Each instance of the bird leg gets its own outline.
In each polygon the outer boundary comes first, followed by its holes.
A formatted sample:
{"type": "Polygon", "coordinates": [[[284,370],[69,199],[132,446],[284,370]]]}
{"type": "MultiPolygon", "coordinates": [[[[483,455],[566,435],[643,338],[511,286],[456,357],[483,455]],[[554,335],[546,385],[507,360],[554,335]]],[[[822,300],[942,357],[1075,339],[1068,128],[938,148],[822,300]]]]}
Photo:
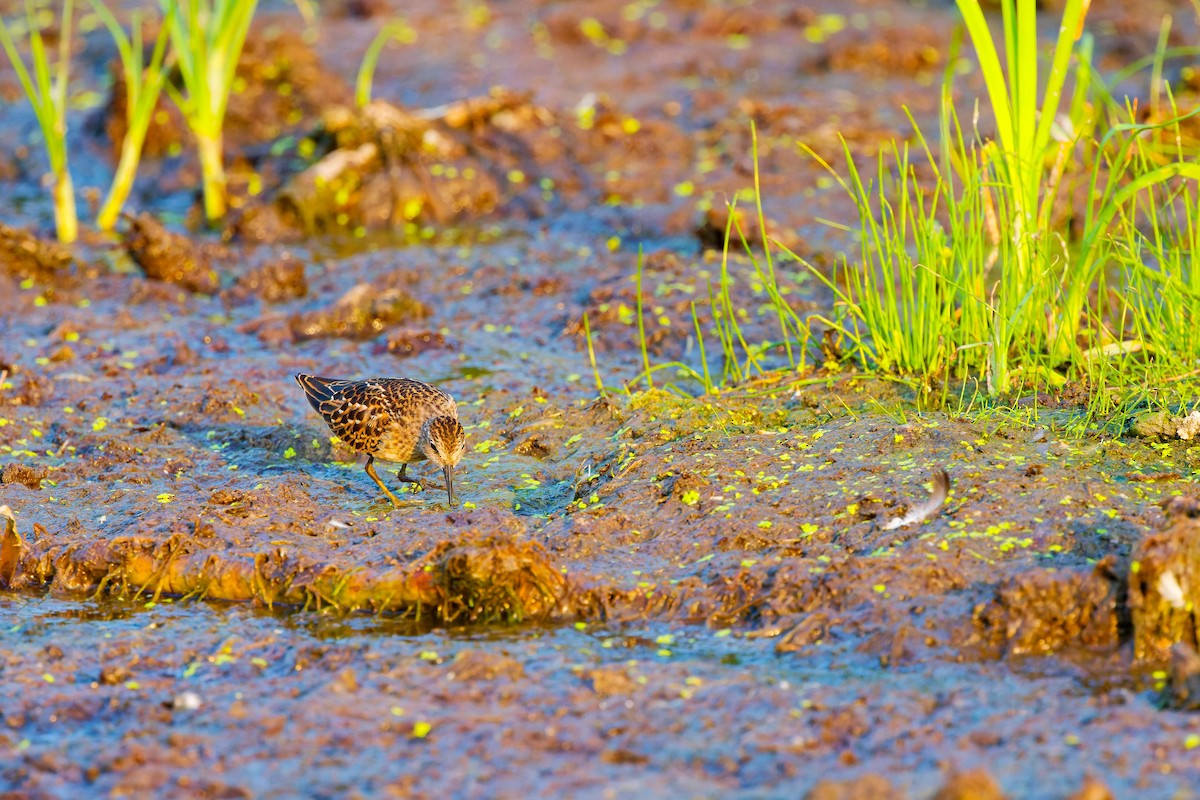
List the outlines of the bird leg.
{"type": "MultiPolygon", "coordinates": [[[[396,475],[396,480],[405,483],[414,483],[424,489],[427,486],[440,492],[446,491],[445,487],[439,486],[435,483],[428,483],[408,476],[408,464],[400,464],[400,470],[396,475]]],[[[454,503],[454,493],[447,491],[450,495],[450,503],[454,503]]]]}
{"type": "Polygon", "coordinates": [[[398,500],[378,476],[373,465],[374,459],[373,455],[368,455],[365,467],[366,473],[373,479],[392,502],[395,507],[399,508],[400,504],[398,500]]]}
{"type": "Polygon", "coordinates": [[[407,463],[403,463],[401,468],[397,475],[398,480],[405,483],[421,484],[420,480],[414,478],[408,477],[406,473],[407,463]]]}
{"type": "Polygon", "coordinates": [[[397,474],[397,479],[402,482],[419,485],[423,488],[427,486],[440,491],[445,488],[435,483],[428,483],[425,481],[407,476],[406,473],[407,463],[403,463],[401,469],[397,474]]]}

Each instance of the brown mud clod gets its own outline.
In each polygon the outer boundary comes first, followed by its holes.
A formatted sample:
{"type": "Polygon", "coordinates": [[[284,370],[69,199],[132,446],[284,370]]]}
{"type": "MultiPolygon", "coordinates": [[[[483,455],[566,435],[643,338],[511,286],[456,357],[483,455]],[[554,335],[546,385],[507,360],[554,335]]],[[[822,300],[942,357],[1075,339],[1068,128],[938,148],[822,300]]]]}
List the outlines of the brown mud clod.
{"type": "Polygon", "coordinates": [[[805,796],[805,800],[900,800],[907,795],[896,789],[888,779],[879,774],[868,774],[854,779],[842,780],[826,778],[819,781],[805,796]]]}
{"type": "Polygon", "coordinates": [[[1116,557],[1108,556],[1090,570],[1032,570],[1003,582],[996,588],[993,600],[975,610],[975,622],[986,652],[998,656],[1010,656],[1054,653],[1075,648],[1112,650],[1120,643],[1122,582],[1116,571],[1116,557]]]}
{"type": "Polygon", "coordinates": [[[1200,711],[1200,656],[1192,645],[1185,642],[1177,642],[1170,649],[1168,681],[1162,694],[1162,702],[1168,707],[1185,711],[1200,711]]]}
{"type": "Polygon", "coordinates": [[[7,381],[0,381],[0,405],[21,406],[36,408],[41,406],[54,395],[54,384],[46,378],[33,373],[25,373],[18,377],[11,375],[6,375],[7,381]]]}
{"type": "Polygon", "coordinates": [[[425,319],[432,313],[428,306],[400,287],[381,288],[368,283],[361,283],[350,289],[331,305],[326,308],[293,316],[289,322],[294,337],[298,340],[321,338],[343,338],[355,340],[372,339],[388,328],[425,319]]]}
{"type": "MultiPolygon", "coordinates": [[[[28,303],[76,302],[85,297],[92,281],[105,271],[99,262],[90,260],[83,248],[71,248],[29,230],[0,223],[0,315],[15,315],[28,303]]],[[[0,373],[4,366],[0,362],[0,373]]]]}
{"type": "Polygon", "coordinates": [[[447,680],[464,681],[494,681],[502,678],[512,681],[517,681],[526,677],[523,664],[515,659],[502,653],[496,653],[485,650],[468,650],[458,654],[452,664],[452,671],[447,674],[447,680]]]}
{"type": "Polygon", "coordinates": [[[1200,621],[1196,604],[1200,599],[1200,501],[1189,497],[1175,497],[1166,504],[1167,524],[1163,530],[1146,536],[1135,548],[1129,570],[1129,604],[1132,616],[1135,658],[1143,661],[1162,662],[1168,659],[1173,645],[1183,643],[1194,649],[1200,648],[1200,621]]]}
{"type": "Polygon", "coordinates": [[[276,304],[307,297],[309,290],[304,261],[286,252],[280,256],[250,270],[239,277],[232,292],[235,297],[256,296],[264,302],[271,304],[276,304]]]}
{"type": "Polygon", "coordinates": [[[15,587],[17,575],[24,549],[24,541],[17,531],[16,524],[12,511],[7,505],[0,505],[0,524],[3,528],[3,532],[0,536],[0,588],[8,590],[15,587]]]}
{"type": "Polygon", "coordinates": [[[1176,415],[1164,410],[1144,414],[1134,419],[1131,425],[1131,432],[1140,437],[1154,439],[1177,439],[1189,441],[1200,436],[1200,410],[1194,410],[1186,415],[1176,415]]]}
{"type": "Polygon", "coordinates": [[[455,541],[441,543],[427,558],[436,565],[432,573],[440,596],[438,616],[449,622],[510,621],[540,619],[569,612],[569,606],[561,606],[566,598],[567,582],[562,572],[549,560],[542,546],[502,536],[487,535],[480,537],[467,536],[455,541]]]}
{"type": "Polygon", "coordinates": [[[324,148],[314,163],[288,180],[266,203],[250,207],[237,225],[243,236],[266,239],[292,238],[299,233],[325,233],[342,230],[396,230],[408,225],[461,224],[499,214],[520,217],[541,217],[549,207],[541,185],[554,186],[560,202],[599,201],[609,198],[662,201],[670,196],[661,170],[683,177],[693,150],[692,140],[670,121],[636,120],[599,98],[588,110],[588,125],[579,126],[570,110],[556,111],[533,103],[531,94],[494,86],[488,94],[429,109],[407,109],[377,99],[359,110],[348,106],[327,108],[320,124],[309,136],[324,148]],[[592,173],[605,174],[608,182],[599,186],[592,173]]]}
{"type": "MultiPolygon", "coordinates": [[[[371,229],[390,228],[417,221],[445,223],[490,213],[500,201],[500,186],[492,176],[494,168],[470,154],[469,149],[453,135],[450,122],[427,118],[378,100],[359,110],[339,106],[325,110],[320,138],[333,144],[328,153],[289,181],[278,194],[273,208],[280,220],[310,234],[360,227],[371,229]]],[[[262,209],[250,213],[250,218],[263,213],[262,209]]]]}
{"type": "Polygon", "coordinates": [[[29,232],[0,223],[0,273],[5,273],[15,279],[20,280],[31,278],[41,281],[53,282],[59,277],[70,273],[75,263],[71,249],[54,241],[41,239],[29,232]]]}
{"type": "Polygon", "coordinates": [[[181,286],[189,291],[204,294],[215,294],[220,287],[219,277],[208,256],[188,237],[171,232],[149,213],[144,212],[134,217],[127,217],[130,228],[123,241],[131,258],[143,269],[147,278],[181,286]]]}
{"type": "Polygon", "coordinates": [[[980,768],[951,774],[944,784],[933,796],[933,800],[1005,800],[1006,796],[993,776],[985,769],[980,768]]]}
{"type": "Polygon", "coordinates": [[[34,490],[40,489],[42,480],[48,476],[49,470],[44,467],[31,467],[27,465],[16,463],[11,463],[4,466],[0,473],[0,484],[19,484],[34,490]]]}
{"type": "Polygon", "coordinates": [[[458,349],[455,344],[440,332],[434,330],[410,328],[399,330],[388,336],[385,351],[399,358],[409,358],[419,356],[429,351],[442,350],[454,351],[458,349]]]}

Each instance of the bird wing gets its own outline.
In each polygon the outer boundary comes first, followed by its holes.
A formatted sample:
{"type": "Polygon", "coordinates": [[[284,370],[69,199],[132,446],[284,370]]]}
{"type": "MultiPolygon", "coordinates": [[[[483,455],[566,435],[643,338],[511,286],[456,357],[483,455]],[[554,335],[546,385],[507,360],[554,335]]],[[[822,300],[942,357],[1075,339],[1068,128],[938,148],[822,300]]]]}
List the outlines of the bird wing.
{"type": "Polygon", "coordinates": [[[314,409],[318,411],[336,436],[357,450],[371,452],[376,450],[382,433],[390,421],[387,402],[382,388],[375,380],[353,381],[333,380],[301,375],[296,378],[314,409]]]}
{"type": "Polygon", "coordinates": [[[455,401],[449,394],[429,384],[408,378],[386,380],[387,388],[394,393],[394,402],[397,407],[410,407],[422,417],[445,416],[457,417],[457,410],[455,401]]]}

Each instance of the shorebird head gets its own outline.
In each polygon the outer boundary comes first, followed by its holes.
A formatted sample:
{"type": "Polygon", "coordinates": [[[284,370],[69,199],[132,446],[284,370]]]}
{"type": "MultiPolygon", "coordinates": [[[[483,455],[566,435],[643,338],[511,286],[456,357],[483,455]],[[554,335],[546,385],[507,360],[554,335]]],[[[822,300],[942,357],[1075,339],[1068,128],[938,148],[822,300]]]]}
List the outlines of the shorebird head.
{"type": "Polygon", "coordinates": [[[420,446],[425,456],[442,470],[445,477],[449,503],[454,504],[453,479],[453,469],[461,459],[465,449],[465,432],[457,419],[447,416],[437,416],[428,420],[422,427],[420,446]]]}

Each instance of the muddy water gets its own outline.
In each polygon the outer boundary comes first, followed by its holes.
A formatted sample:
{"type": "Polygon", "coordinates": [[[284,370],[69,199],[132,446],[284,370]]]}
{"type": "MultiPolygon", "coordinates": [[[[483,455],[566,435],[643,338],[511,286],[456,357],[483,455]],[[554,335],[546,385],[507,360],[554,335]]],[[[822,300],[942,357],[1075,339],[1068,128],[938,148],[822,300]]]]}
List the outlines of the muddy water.
{"type": "MultiPolygon", "coordinates": [[[[1193,532],[1186,512],[1169,522],[1160,501],[1191,491],[1198,454],[1185,444],[1122,437],[1086,423],[1077,409],[1028,405],[997,415],[920,412],[893,386],[834,369],[786,371],[736,385],[715,398],[683,399],[661,387],[686,380],[663,370],[654,391],[622,391],[640,368],[633,277],[637,245],[645,247],[643,291],[650,359],[700,365],[690,306],[709,330],[708,285],[721,275],[706,207],[750,185],[748,119],[758,122],[768,213],[782,236],[826,264],[838,239],[813,222],[846,207],[793,148],[798,135],[832,158],[839,129],[860,153],[907,129],[900,103],[927,119],[953,11],[878,2],[859,7],[661,4],[418,5],[404,9],[418,42],[388,52],[375,95],[427,110],[471,98],[496,108],[463,128],[443,111],[434,139],[460,143],[483,175],[460,208],[433,188],[421,203],[386,202],[425,215],[399,233],[379,230],[367,180],[344,213],[359,222],[320,237],[297,234],[274,198],[300,196],[292,155],[263,157],[277,137],[304,136],[348,83],[379,20],[363,16],[374,4],[331,5],[295,75],[314,53],[330,74],[280,93],[249,91],[242,119],[292,119],[231,137],[265,184],[259,200],[246,191],[226,245],[201,232],[175,240],[143,221],[144,246],[92,240],[68,256],[8,260],[0,274],[0,499],[17,519],[0,552],[5,659],[0,664],[0,785],[31,796],[606,796],[1019,797],[1188,796],[1200,770],[1200,730],[1187,712],[1163,710],[1164,654],[1134,652],[1129,586],[1137,546],[1154,530],[1193,532]],[[469,437],[455,509],[435,489],[407,490],[394,510],[345,446],[333,441],[290,377],[299,370],[329,376],[404,375],[434,382],[456,396],[469,437]],[[889,532],[881,524],[921,502],[938,467],[954,481],[944,512],[921,525],[889,532]],[[600,399],[580,320],[587,313],[606,397],[600,399]],[[486,95],[494,83],[533,98],[486,95]]],[[[195,167],[183,156],[153,162],[138,203],[180,230],[195,167]]],[[[751,343],[778,336],[760,278],[734,257],[731,296],[751,343]]],[[[1116,7],[1096,11],[1102,54],[1152,43],[1159,22],[1116,7]]],[[[13,172],[12,224],[49,221],[33,178],[13,172]]],[[[780,285],[803,311],[829,305],[811,277],[781,261],[780,285]]],[[[262,36],[298,25],[286,8],[267,8],[262,36]]],[[[11,140],[25,123],[7,106],[0,129],[11,140]]],[[[81,164],[81,187],[102,159],[81,164]]]]}
{"type": "MultiPolygon", "coordinates": [[[[1139,700],[1125,689],[1088,687],[1081,672],[1062,665],[938,664],[881,671],[876,659],[839,644],[806,659],[776,656],[769,641],[744,639],[705,628],[571,626],[419,631],[395,621],[266,613],[241,606],[195,609],[166,603],[153,607],[12,598],[4,700],[10,753],[4,779],[51,797],[80,789],[117,795],[326,796],[516,796],[534,783],[543,794],[786,796],[823,775],[851,779],[885,774],[899,790],[919,797],[935,791],[948,758],[963,769],[986,766],[1017,796],[1069,794],[1080,781],[1065,764],[1141,763],[1183,730],[1138,711],[1139,700]],[[1043,738],[1039,747],[1023,754],[1007,742],[1043,738]],[[1074,720],[1070,730],[1046,730],[1047,719],[1074,720]],[[1132,730],[1141,742],[1122,740],[1132,730]]],[[[1147,778],[1147,788],[1171,785],[1162,775],[1147,778]]]]}

